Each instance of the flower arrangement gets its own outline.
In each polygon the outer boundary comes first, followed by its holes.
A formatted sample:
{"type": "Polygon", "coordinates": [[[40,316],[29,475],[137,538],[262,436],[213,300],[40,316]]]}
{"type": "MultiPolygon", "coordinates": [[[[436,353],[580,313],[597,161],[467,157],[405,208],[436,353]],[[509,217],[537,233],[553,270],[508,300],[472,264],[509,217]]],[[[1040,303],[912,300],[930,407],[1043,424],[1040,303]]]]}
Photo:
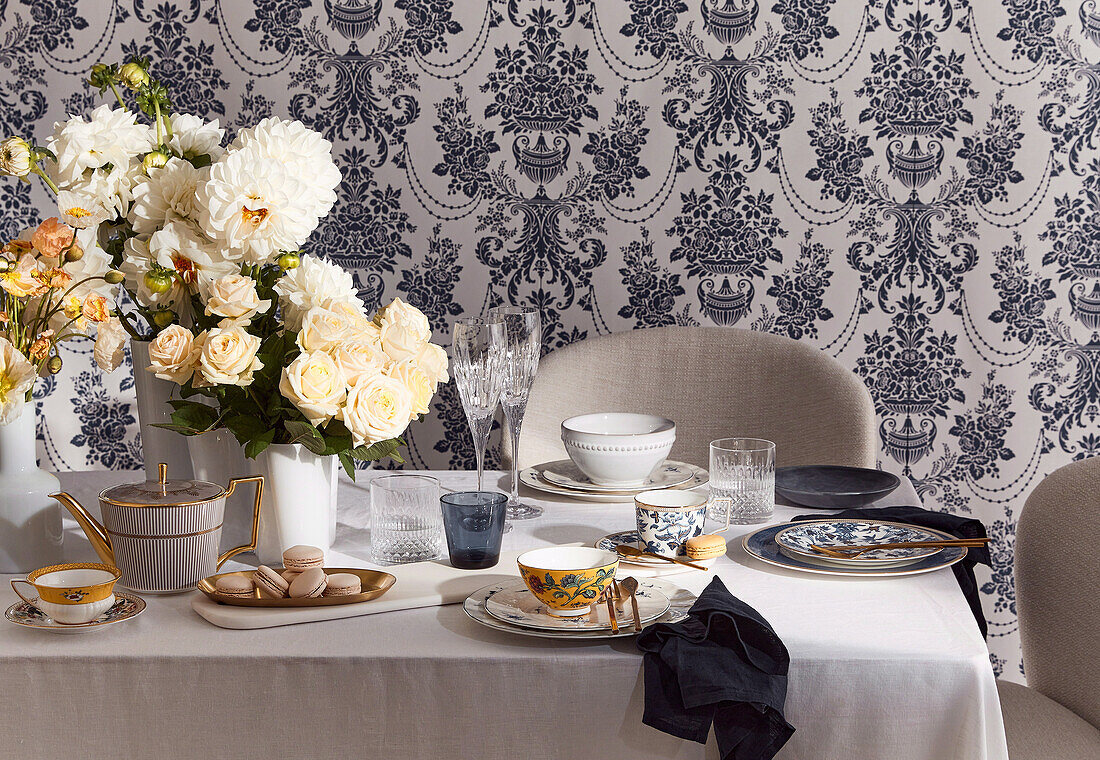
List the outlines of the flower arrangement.
{"type": "MultiPolygon", "coordinates": [[[[333,205],[341,177],[326,139],[300,122],[270,117],[241,132],[226,146],[219,122],[173,112],[166,88],[150,75],[148,59],[135,58],[122,65],[95,65],[88,82],[117,101],[58,123],[44,147],[17,136],[0,142],[0,172],[26,180],[35,174],[55,193],[60,214],[40,236],[44,240],[56,229],[71,230],[64,266],[100,267],[104,283],[122,282],[134,308],[108,310],[105,295],[89,312],[101,322],[95,355],[119,353],[125,334],[149,342],[150,372],[181,387],[169,428],[190,436],[222,426],[230,429],[252,459],[273,443],[300,443],[316,455],[336,455],[352,477],[355,461],[394,457],[408,423],[426,412],[439,383],[448,381],[446,353],[431,342],[429,320],[416,308],[397,300],[368,317],[348,272],[299,250],[333,205]],[[138,112],[129,108],[121,93],[129,89],[138,112]]],[[[26,265],[13,252],[7,272],[13,283],[54,274],[47,256],[32,257],[26,265]],[[24,272],[32,264],[46,274],[24,272]]],[[[61,311],[42,308],[44,314],[72,313],[77,322],[53,328],[49,340],[60,339],[81,320],[97,321],[77,308],[69,292],[61,292],[61,311]]],[[[11,343],[31,360],[51,362],[34,342],[47,331],[37,325],[11,343]]],[[[12,388],[24,389],[26,368],[11,363],[12,388]]],[[[59,250],[51,237],[48,250],[59,250]]]]}
{"type": "Polygon", "coordinates": [[[25,403],[31,400],[34,381],[42,374],[57,374],[63,365],[56,346],[64,340],[87,334],[93,325],[97,326],[94,356],[101,369],[115,369],[123,359],[122,347],[126,337],[119,319],[110,314],[109,305],[115,286],[124,278],[120,272],[111,268],[109,258],[84,231],[78,231],[62,223],[55,217],[25,231],[0,249],[0,419],[0,425],[6,425],[19,418],[25,403]]]}
{"type": "Polygon", "coordinates": [[[226,426],[244,446],[245,455],[253,458],[273,443],[299,443],[319,456],[336,455],[352,478],[355,459],[375,460],[388,456],[402,462],[397,452],[408,424],[426,412],[439,384],[448,380],[446,351],[430,342],[431,330],[426,315],[398,298],[369,318],[356,294],[351,276],[337,266],[311,256],[301,256],[300,265],[286,272],[278,264],[252,265],[213,281],[196,300],[195,332],[179,324],[161,331],[149,345],[150,369],[159,378],[181,384],[181,400],[171,402],[175,410],[170,428],[188,436],[226,426]],[[196,394],[214,399],[213,405],[192,399],[196,394]]]}

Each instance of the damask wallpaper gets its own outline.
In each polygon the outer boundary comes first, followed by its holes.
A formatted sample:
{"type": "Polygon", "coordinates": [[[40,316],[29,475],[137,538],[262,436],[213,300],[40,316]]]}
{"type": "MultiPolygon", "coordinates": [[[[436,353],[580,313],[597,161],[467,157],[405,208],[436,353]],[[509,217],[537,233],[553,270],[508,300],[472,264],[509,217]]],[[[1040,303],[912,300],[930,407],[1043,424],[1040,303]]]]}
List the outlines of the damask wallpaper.
{"type": "MultiPolygon", "coordinates": [[[[1015,518],[1038,479],[1066,461],[1100,453],[1100,9],[1092,0],[569,0],[0,0],[0,125],[5,133],[46,135],[54,121],[97,101],[81,80],[94,62],[148,54],[179,110],[198,113],[234,130],[272,113],[300,119],[332,139],[344,179],[335,209],[310,241],[310,249],[352,269],[368,303],[399,295],[424,309],[445,344],[450,320],[505,300],[541,308],[547,350],[605,332],[669,324],[716,324],[770,331],[812,343],[841,360],[867,382],[879,410],[883,466],[912,477],[927,504],[984,519],[995,539],[996,568],[982,580],[995,670],[1020,678],[1011,564],[1015,518]]],[[[39,385],[40,457],[50,469],[137,468],[141,462],[130,369],[103,376],[90,365],[91,344],[66,343],[64,372],[39,385]]],[[[409,458],[415,466],[466,468],[474,461],[464,419],[452,385],[437,396],[433,417],[413,429],[409,458]]],[[[54,212],[38,187],[0,183],[5,237],[54,212]]]]}

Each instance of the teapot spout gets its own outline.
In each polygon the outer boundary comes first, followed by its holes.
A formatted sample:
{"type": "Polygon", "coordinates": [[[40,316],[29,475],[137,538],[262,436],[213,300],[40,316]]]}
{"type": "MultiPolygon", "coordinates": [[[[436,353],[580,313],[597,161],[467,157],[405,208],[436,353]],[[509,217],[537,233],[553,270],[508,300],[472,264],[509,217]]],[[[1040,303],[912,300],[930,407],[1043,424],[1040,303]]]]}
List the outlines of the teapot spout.
{"type": "Polygon", "coordinates": [[[103,563],[113,566],[117,565],[109,537],[101,524],[97,521],[70,495],[64,491],[50,495],[68,509],[80,526],[103,563]]]}

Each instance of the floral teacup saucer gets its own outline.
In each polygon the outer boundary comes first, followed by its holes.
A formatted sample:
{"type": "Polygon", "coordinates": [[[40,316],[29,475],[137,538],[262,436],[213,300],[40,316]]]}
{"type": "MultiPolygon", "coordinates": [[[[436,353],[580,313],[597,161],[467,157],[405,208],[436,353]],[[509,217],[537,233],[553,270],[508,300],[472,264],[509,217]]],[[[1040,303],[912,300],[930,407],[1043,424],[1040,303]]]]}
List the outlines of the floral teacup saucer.
{"type": "Polygon", "coordinates": [[[36,608],[22,601],[9,607],[5,613],[6,619],[17,625],[60,634],[79,634],[100,630],[117,623],[132,619],[141,613],[146,608],[146,603],[141,597],[116,590],[115,595],[117,599],[116,603],[99,617],[87,623],[77,624],[64,624],[56,622],[36,608]]]}

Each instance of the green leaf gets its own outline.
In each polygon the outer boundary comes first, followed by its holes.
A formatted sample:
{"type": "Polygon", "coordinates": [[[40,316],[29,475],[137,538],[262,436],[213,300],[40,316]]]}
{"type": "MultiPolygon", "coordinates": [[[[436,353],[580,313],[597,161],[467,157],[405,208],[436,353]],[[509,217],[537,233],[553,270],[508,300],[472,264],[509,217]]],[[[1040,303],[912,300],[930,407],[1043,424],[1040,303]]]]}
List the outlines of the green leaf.
{"type": "Polygon", "coordinates": [[[233,414],[226,418],[224,424],[234,435],[239,441],[243,444],[259,436],[269,430],[268,426],[259,418],[252,416],[240,414],[233,414]]]}
{"type": "Polygon", "coordinates": [[[172,423],[153,423],[152,426],[168,430],[179,433],[183,435],[190,436],[197,435],[206,431],[203,430],[198,430],[189,426],[170,424],[172,423]]]}
{"type": "Polygon", "coordinates": [[[210,166],[212,162],[210,154],[204,154],[196,156],[189,157],[186,159],[194,168],[199,169],[210,166]]]}
{"type": "Polygon", "coordinates": [[[345,471],[352,480],[355,481],[355,470],[354,463],[348,451],[342,451],[337,455],[341,464],[343,465],[345,471]]]}
{"type": "Polygon", "coordinates": [[[283,424],[292,437],[289,443],[299,443],[311,452],[319,455],[323,453],[326,447],[325,442],[320,432],[307,421],[287,420],[283,424]]]}
{"type": "Polygon", "coordinates": [[[363,445],[351,450],[350,454],[353,458],[365,461],[377,461],[389,457],[398,463],[404,463],[403,459],[396,451],[406,443],[400,437],[375,443],[369,446],[363,445]]]}
{"type": "Polygon", "coordinates": [[[217,423],[219,416],[217,409],[201,403],[185,400],[172,401],[174,410],[171,416],[173,424],[183,427],[191,428],[198,431],[205,431],[210,429],[217,423]]]}
{"type": "Polygon", "coordinates": [[[270,429],[253,438],[245,445],[244,452],[247,458],[254,459],[272,443],[276,430],[270,429]]]}

